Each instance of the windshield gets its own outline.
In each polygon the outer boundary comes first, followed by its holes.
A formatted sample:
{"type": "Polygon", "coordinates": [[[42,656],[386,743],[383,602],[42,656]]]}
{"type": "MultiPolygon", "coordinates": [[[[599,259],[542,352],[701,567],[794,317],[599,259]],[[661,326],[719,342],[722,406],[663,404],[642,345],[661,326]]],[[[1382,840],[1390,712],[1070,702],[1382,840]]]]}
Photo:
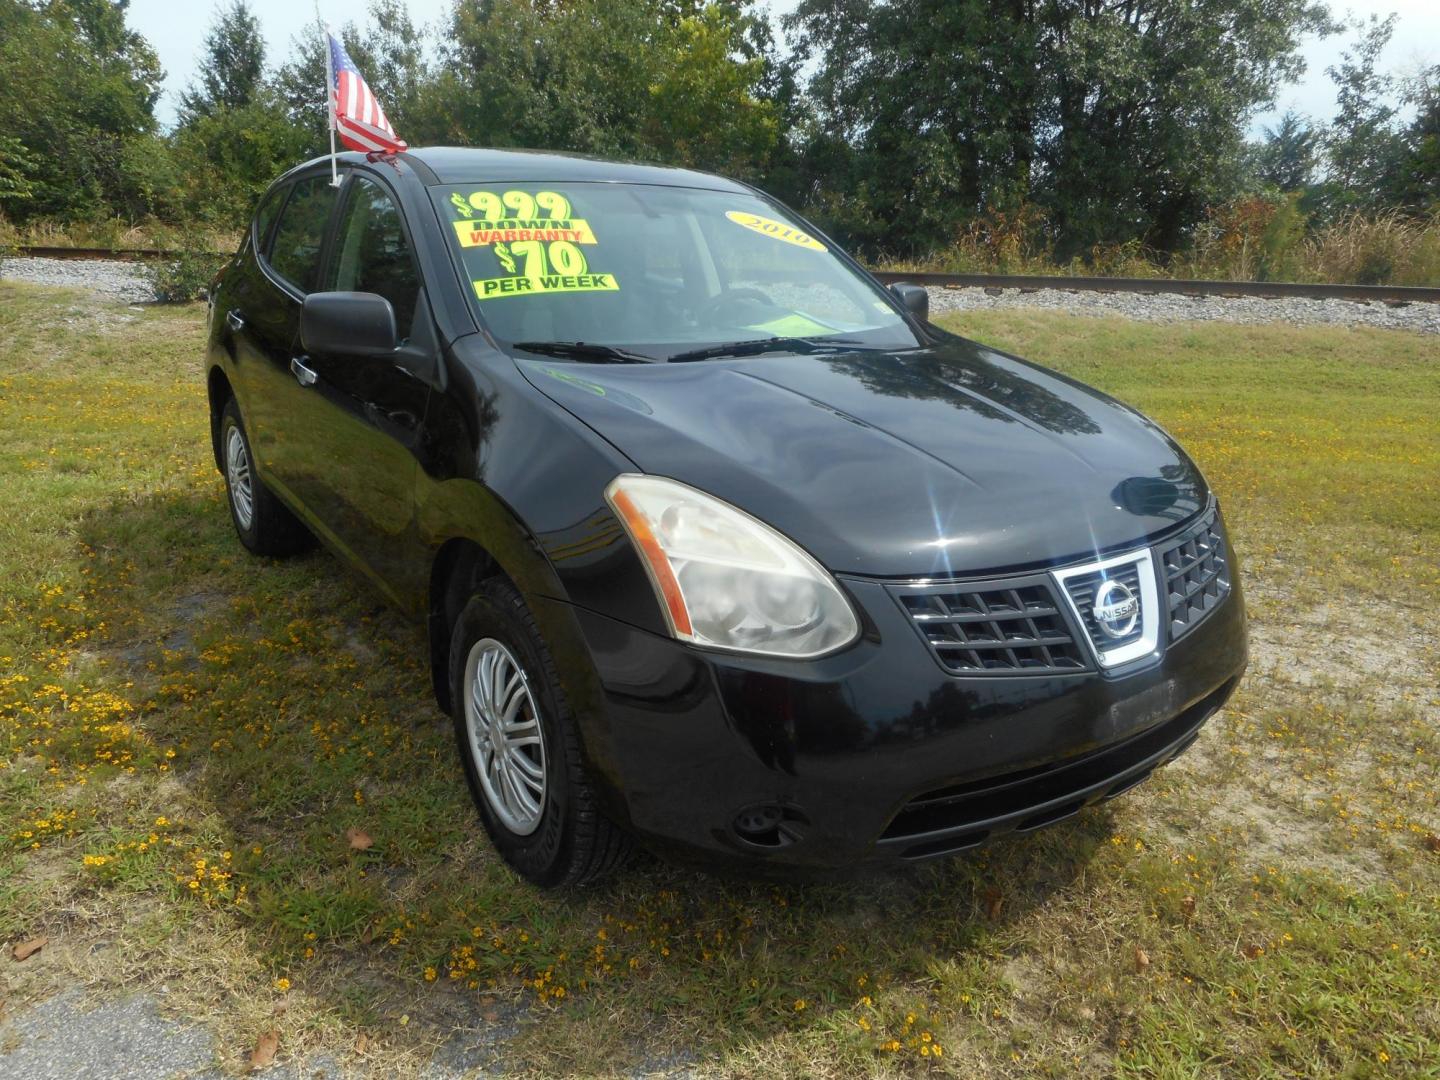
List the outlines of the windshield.
{"type": "MultiPolygon", "coordinates": [[[[832,342],[836,347],[909,349],[920,343],[882,291],[856,273],[785,211],[753,195],[706,190],[611,183],[577,183],[550,185],[446,185],[431,190],[478,313],[492,333],[504,343],[577,342],[626,350],[642,358],[662,360],[725,345],[794,337],[798,346],[832,342]]],[[[575,359],[601,359],[595,351],[575,359]]]]}

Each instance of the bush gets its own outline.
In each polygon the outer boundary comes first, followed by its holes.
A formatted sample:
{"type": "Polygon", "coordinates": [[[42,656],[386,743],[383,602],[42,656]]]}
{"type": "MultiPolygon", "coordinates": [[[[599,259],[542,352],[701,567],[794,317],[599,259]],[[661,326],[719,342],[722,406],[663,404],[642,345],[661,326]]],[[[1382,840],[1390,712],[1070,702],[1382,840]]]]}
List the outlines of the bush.
{"type": "Polygon", "coordinates": [[[1440,214],[1419,220],[1394,213],[1371,216],[1356,213],[1345,216],[1314,234],[1305,244],[1307,269],[1320,280],[1372,284],[1431,285],[1440,282],[1440,214]]]}
{"type": "Polygon", "coordinates": [[[185,302],[203,298],[226,257],[193,244],[186,244],[173,259],[155,261],[144,266],[143,275],[154,291],[157,301],[164,303],[185,302]]]}

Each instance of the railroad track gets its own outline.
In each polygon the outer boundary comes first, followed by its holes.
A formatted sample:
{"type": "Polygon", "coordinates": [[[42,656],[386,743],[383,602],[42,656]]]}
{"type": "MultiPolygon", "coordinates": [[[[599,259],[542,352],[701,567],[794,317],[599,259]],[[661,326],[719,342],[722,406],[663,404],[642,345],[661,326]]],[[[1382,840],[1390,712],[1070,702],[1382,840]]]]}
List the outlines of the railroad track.
{"type": "MultiPolygon", "coordinates": [[[[1051,289],[1064,291],[1262,298],[1339,299],[1396,306],[1417,303],[1440,303],[1440,287],[1330,284],[1064,276],[958,274],[885,270],[873,273],[883,283],[909,282],[933,287],[1031,291],[1051,289]]],[[[17,255],[46,258],[139,261],[176,257],[179,252],[153,248],[122,249],[28,246],[17,246],[17,255]]],[[[213,253],[218,258],[228,257],[228,253],[213,253]]]]}
{"type": "Polygon", "coordinates": [[[1440,303],[1440,287],[1316,284],[1233,281],[1097,277],[954,274],[925,272],[871,271],[883,283],[907,282],[935,287],[1033,291],[1044,289],[1078,292],[1173,294],[1190,296],[1247,297],[1270,299],[1298,298],[1307,299],[1339,299],[1400,305],[1415,303],[1440,303]]]}

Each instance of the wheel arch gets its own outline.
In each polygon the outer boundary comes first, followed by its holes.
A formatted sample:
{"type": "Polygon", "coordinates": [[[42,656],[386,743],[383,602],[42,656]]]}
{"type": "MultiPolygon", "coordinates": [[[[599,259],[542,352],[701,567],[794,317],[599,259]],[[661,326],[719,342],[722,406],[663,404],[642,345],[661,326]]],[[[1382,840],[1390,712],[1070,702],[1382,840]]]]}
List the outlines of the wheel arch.
{"type": "Polygon", "coordinates": [[[212,452],[217,469],[224,471],[220,444],[221,415],[228,400],[235,396],[230,382],[222,367],[214,364],[207,374],[207,392],[209,404],[212,452]]]}
{"type": "Polygon", "coordinates": [[[514,583],[501,569],[493,555],[475,540],[464,536],[457,536],[444,541],[433,560],[430,573],[426,619],[433,693],[440,708],[449,714],[452,707],[449,664],[451,631],[461,611],[480,583],[490,577],[501,576],[514,583]]]}

